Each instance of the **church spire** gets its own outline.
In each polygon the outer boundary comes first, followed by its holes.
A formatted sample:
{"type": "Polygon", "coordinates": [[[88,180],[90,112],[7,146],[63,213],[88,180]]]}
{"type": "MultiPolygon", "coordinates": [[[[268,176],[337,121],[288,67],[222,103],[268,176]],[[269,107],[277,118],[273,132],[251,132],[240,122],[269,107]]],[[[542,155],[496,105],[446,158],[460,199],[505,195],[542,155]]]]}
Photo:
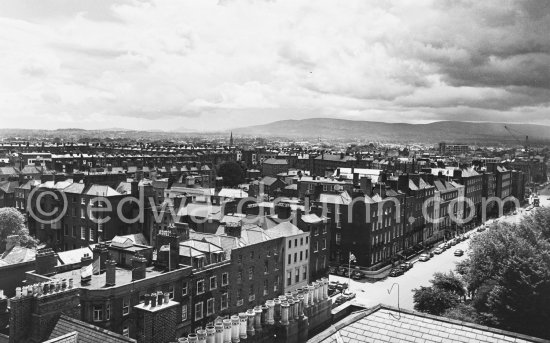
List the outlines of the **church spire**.
{"type": "Polygon", "coordinates": [[[232,146],[234,145],[232,132],[231,130],[230,139],[229,145],[232,146]]]}

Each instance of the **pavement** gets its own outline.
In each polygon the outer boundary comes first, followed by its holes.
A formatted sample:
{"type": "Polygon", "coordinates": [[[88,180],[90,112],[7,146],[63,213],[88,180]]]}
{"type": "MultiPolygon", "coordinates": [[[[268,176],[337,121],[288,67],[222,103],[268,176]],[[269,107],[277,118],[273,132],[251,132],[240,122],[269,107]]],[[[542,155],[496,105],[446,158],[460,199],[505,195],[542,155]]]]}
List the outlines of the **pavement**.
{"type": "MultiPolygon", "coordinates": [[[[413,290],[422,286],[430,286],[429,282],[435,272],[445,272],[454,271],[457,262],[464,260],[469,255],[469,248],[470,238],[448,249],[439,255],[435,255],[429,261],[423,262],[417,260],[413,260],[414,266],[403,275],[396,277],[388,277],[379,281],[371,282],[364,280],[351,280],[350,291],[356,293],[356,297],[353,301],[365,306],[370,307],[377,305],[381,303],[410,310],[414,310],[413,295],[413,290]],[[464,250],[464,255],[460,257],[454,256],[454,251],[458,249],[464,250]]],[[[524,209],[520,209],[516,215],[503,216],[497,220],[511,223],[520,221],[523,216],[529,212],[524,209]]],[[[333,281],[348,282],[348,278],[335,275],[330,275],[328,280],[333,281]]],[[[546,207],[550,207],[550,201],[545,197],[541,197],[540,201],[540,205],[546,207]]],[[[490,220],[486,223],[490,224],[494,220],[490,220]]]]}

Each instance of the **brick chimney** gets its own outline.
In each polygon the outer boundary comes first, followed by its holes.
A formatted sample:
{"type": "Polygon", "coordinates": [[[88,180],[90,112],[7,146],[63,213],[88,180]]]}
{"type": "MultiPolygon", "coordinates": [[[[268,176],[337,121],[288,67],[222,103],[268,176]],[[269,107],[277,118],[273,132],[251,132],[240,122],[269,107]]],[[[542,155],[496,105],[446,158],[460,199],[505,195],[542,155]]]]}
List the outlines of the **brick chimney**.
{"type": "Polygon", "coordinates": [[[232,222],[226,223],[225,228],[225,234],[232,237],[241,238],[242,224],[239,220],[239,222],[232,222]]]}
{"type": "Polygon", "coordinates": [[[104,271],[105,269],[106,262],[109,257],[109,254],[107,245],[103,243],[99,243],[94,247],[93,252],[93,260],[99,259],[100,267],[100,271],[104,271]]]}
{"type": "Polygon", "coordinates": [[[141,279],[145,279],[146,275],[146,271],[147,259],[140,254],[138,252],[132,259],[132,281],[141,280],[141,279]]]}
{"type": "Polygon", "coordinates": [[[73,182],[75,183],[79,183],[84,180],[84,174],[81,172],[77,172],[73,174],[73,182]]]}
{"type": "Polygon", "coordinates": [[[115,286],[116,284],[116,261],[112,260],[107,260],[106,263],[106,286],[110,287],[111,286],[115,286]]]}
{"type": "Polygon", "coordinates": [[[369,178],[364,176],[360,178],[360,188],[363,193],[368,196],[372,196],[372,180],[369,178]]]}
{"type": "MultiPolygon", "coordinates": [[[[81,264],[80,262],[81,269],[82,271],[82,269],[91,265],[93,261],[91,256],[90,255],[86,253],[82,258],[81,256],[81,264]]],[[[81,283],[87,283],[91,281],[91,275],[87,275],[83,277],[81,276],[81,283]]]]}
{"type": "Polygon", "coordinates": [[[57,256],[53,250],[49,248],[44,248],[38,250],[36,254],[35,265],[35,272],[40,275],[46,276],[50,276],[55,274],[56,272],[55,268],[57,264],[57,256]]]}

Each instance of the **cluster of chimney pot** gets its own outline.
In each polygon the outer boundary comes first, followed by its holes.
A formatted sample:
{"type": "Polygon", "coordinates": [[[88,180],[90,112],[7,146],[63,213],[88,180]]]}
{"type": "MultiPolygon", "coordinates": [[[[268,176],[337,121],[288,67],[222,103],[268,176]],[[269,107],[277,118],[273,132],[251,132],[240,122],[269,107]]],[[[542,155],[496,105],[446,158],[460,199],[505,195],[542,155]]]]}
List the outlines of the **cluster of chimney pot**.
{"type": "Polygon", "coordinates": [[[69,278],[67,284],[67,279],[59,280],[57,279],[49,281],[37,283],[30,285],[19,287],[16,288],[16,293],[15,298],[18,299],[22,297],[33,296],[39,296],[61,292],[73,288],[73,279],[69,278]]]}
{"type": "MultiPolygon", "coordinates": [[[[254,308],[225,319],[220,318],[216,319],[214,325],[207,325],[205,329],[197,328],[195,333],[191,333],[186,337],[179,338],[177,343],[236,343],[243,339],[261,332],[262,330],[262,325],[273,325],[276,323],[286,326],[293,322],[304,318],[304,310],[320,302],[328,299],[328,279],[323,277],[320,281],[314,282],[310,285],[282,295],[272,300],[267,300],[263,306],[255,306],[254,308]]],[[[155,299],[158,297],[152,296],[151,299],[155,299]]],[[[164,300],[168,300],[167,294],[164,300]]]]}

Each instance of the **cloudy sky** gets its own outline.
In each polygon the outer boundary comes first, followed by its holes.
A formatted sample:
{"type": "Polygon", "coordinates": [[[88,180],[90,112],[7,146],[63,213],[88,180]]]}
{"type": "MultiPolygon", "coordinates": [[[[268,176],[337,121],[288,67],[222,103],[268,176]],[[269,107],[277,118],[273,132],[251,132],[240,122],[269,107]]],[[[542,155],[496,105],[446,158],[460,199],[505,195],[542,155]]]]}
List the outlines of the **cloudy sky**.
{"type": "Polygon", "coordinates": [[[224,129],[293,118],[327,117],[394,122],[423,122],[450,120],[550,123],[550,0],[513,1],[505,0],[397,0],[391,1],[371,0],[271,0],[108,1],[102,0],[1,0],[0,8],[0,127],[59,128],[63,127],[156,129],[171,130],[188,128],[197,130],[224,129]]]}

